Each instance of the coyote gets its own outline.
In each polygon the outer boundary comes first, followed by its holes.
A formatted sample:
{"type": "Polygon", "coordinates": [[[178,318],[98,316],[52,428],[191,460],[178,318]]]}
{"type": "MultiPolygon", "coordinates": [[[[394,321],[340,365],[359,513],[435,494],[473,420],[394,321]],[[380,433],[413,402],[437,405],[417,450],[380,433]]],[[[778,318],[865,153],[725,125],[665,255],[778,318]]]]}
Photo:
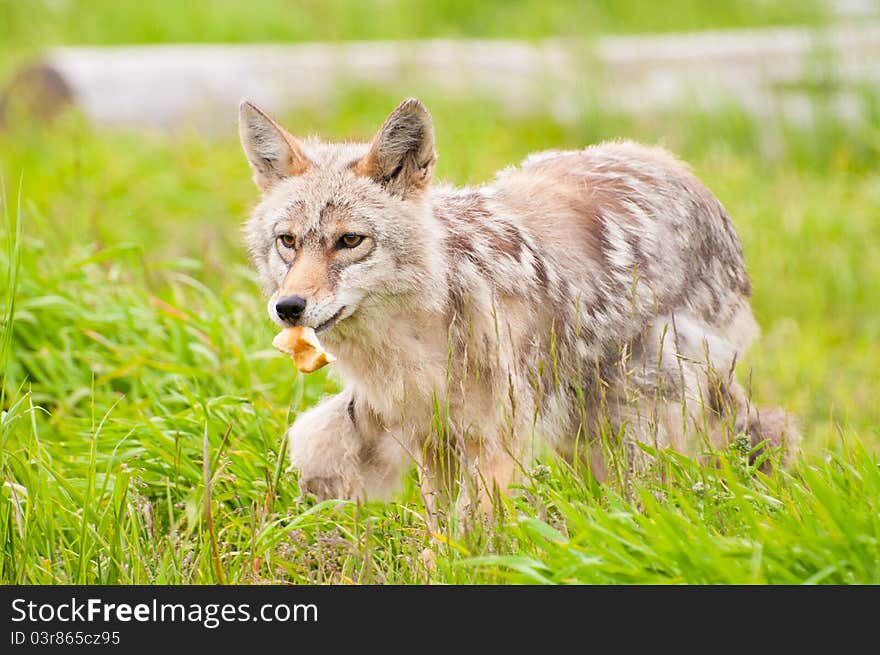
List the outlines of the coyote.
{"type": "Polygon", "coordinates": [[[723,445],[734,435],[747,435],[755,452],[768,445],[794,453],[799,433],[782,408],[756,409],[734,377],[733,367],[757,332],[740,242],[725,208],[688,168],[667,151],[626,141],[601,143],[582,150],[536,152],[483,186],[459,188],[431,183],[436,156],[432,118],[419,100],[407,99],[392,112],[369,143],[333,144],[295,138],[250,101],[240,105],[240,137],[262,197],[244,228],[249,255],[268,297],[268,315],[280,326],[311,326],[338,361],[333,365],[345,389],[298,416],[287,433],[291,466],[299,471],[301,489],[322,498],[387,498],[411,462],[417,463],[422,493],[430,510],[442,499],[490,510],[494,493],[506,491],[545,446],[570,459],[584,461],[599,481],[617,475],[608,458],[620,453],[630,471],[651,461],[637,443],[697,454],[723,445]]]}

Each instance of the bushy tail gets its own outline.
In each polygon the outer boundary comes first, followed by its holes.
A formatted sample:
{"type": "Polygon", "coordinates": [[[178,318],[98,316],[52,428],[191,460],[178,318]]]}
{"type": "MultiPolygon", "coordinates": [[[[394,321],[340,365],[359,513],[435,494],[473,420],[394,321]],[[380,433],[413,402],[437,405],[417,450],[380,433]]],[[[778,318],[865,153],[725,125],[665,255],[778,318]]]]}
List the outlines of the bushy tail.
{"type": "MultiPolygon", "coordinates": [[[[800,449],[801,435],[795,416],[787,412],[782,407],[765,407],[759,408],[753,405],[750,398],[731,372],[714,385],[712,402],[713,408],[720,416],[726,429],[730,429],[730,439],[746,434],[749,438],[752,449],[750,459],[753,464],[769,449],[780,452],[782,465],[787,466],[792,463],[800,449]]],[[[764,458],[760,466],[762,472],[769,472],[771,465],[771,458],[764,458]]]]}

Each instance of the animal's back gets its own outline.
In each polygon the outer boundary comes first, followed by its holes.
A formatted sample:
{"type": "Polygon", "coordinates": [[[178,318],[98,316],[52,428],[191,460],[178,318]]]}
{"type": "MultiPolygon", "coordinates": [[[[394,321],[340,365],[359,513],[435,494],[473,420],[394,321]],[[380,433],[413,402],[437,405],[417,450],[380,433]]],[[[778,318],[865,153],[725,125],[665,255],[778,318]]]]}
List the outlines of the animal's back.
{"type": "Polygon", "coordinates": [[[549,151],[530,156],[520,167],[503,172],[494,183],[494,200],[503,211],[512,213],[562,272],[586,312],[590,312],[596,340],[613,345],[644,330],[658,316],[680,315],[684,329],[702,331],[729,343],[723,359],[729,359],[732,350],[742,351],[757,331],[749,307],[750,286],[739,241],[728,214],[718,200],[682,163],[664,150],[627,142],[608,142],[579,151],[549,151]]]}

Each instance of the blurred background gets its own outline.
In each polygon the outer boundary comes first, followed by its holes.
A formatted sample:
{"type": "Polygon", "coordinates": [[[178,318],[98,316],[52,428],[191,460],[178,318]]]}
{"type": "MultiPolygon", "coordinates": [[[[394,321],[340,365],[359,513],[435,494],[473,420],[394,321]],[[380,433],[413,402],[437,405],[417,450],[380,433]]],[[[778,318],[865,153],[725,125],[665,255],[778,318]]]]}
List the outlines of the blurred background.
{"type": "MultiPolygon", "coordinates": [[[[783,405],[801,418],[809,462],[824,462],[858,442],[880,452],[880,6],[876,0],[483,0],[247,0],[0,0],[0,533],[0,580],[12,582],[426,581],[432,570],[417,571],[426,547],[414,474],[399,499],[388,505],[304,509],[294,475],[286,475],[281,436],[294,415],[336,386],[323,372],[301,376],[270,345],[274,330],[244,255],[240,226],[258,195],[237,139],[237,109],[244,95],[271,110],[294,135],[367,140],[402,97],[417,95],[435,118],[439,181],[478,184],[537,149],[582,147],[606,139],[633,139],[667,147],[687,161],[727,208],[741,238],[754,289],[753,306],[763,333],[737,370],[760,405],[783,405]]],[[[579,537],[570,542],[539,539],[574,558],[573,544],[613,544],[607,535],[631,525],[642,548],[578,561],[585,581],[869,581],[876,577],[876,494],[864,491],[874,462],[851,449],[849,458],[830,466],[838,482],[833,493],[812,473],[798,502],[782,491],[750,491],[732,506],[726,482],[717,496],[701,496],[686,471],[668,517],[637,503],[628,522],[607,509],[599,493],[557,469],[545,485],[582,500],[586,519],[564,527],[536,493],[515,501],[521,509],[579,537]],[[673,554],[657,566],[642,559],[652,552],[673,554]],[[693,531],[697,514],[708,522],[701,535],[693,531]],[[699,505],[678,518],[675,506],[699,505]]],[[[437,551],[438,581],[494,581],[457,565],[462,553],[527,553],[528,534],[512,524],[481,541],[437,551]]]]}
{"type": "MultiPolygon", "coordinates": [[[[236,138],[237,102],[246,96],[276,113],[293,134],[367,140],[402,96],[418,95],[436,120],[440,181],[478,184],[537,148],[578,148],[604,139],[627,138],[663,145],[687,160],[727,207],[741,236],[754,288],[754,307],[764,334],[741,369],[761,403],[784,404],[803,418],[809,447],[832,445],[848,432],[880,445],[880,168],[880,4],[871,0],[611,1],[340,0],[157,1],[0,0],[0,158],[5,248],[5,313],[16,298],[14,329],[6,331],[4,386],[7,402],[29,384],[60,439],[118,402],[113,416],[137,422],[138,412],[156,413],[165,392],[176,398],[183,379],[195,397],[236,396],[267,413],[266,442],[280,430],[292,383],[279,383],[285,363],[270,357],[271,330],[245,261],[239,227],[257,196],[236,138]]],[[[320,377],[296,393],[304,405],[333,385],[320,377]]]]}
{"type": "MultiPolygon", "coordinates": [[[[77,320],[44,299],[85,293],[63,270],[73,262],[103,260],[100,274],[163,297],[169,280],[184,273],[221,299],[239,295],[254,314],[243,319],[264,341],[268,335],[259,296],[247,273],[238,227],[256,196],[236,138],[237,100],[247,96],[278,114],[293,134],[367,140],[399,98],[416,94],[426,102],[437,124],[440,180],[478,183],[537,148],[577,148],[607,138],[632,138],[666,146],[690,162],[728,208],[742,237],[755,291],[754,305],[765,334],[749,358],[756,394],[767,402],[783,402],[805,417],[815,441],[834,440],[835,425],[851,425],[876,439],[879,414],[880,239],[878,235],[880,123],[878,3],[867,0],[752,0],[707,3],[696,0],[670,0],[661,9],[639,0],[581,2],[336,0],[164,1],[0,0],[0,84],[3,112],[0,146],[4,209],[11,222],[21,204],[20,320],[33,302],[73,325],[77,320]],[[130,257],[142,263],[144,279],[138,279],[130,257]]],[[[79,330],[78,369],[45,391],[53,399],[86,396],[90,378],[116,369],[79,330]]],[[[39,338],[15,333],[25,354],[11,358],[6,389],[17,389],[41,354],[39,338]]],[[[109,283],[90,272],[80,282],[87,287],[109,283]]],[[[205,299],[187,298],[196,315],[205,299]]]]}

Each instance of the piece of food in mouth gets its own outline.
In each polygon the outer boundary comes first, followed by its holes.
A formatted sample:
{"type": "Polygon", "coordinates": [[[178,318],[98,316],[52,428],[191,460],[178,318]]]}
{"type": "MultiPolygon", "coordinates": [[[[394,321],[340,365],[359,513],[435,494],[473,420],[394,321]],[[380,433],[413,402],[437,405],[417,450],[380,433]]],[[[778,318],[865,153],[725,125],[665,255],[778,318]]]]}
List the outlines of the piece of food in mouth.
{"type": "Polygon", "coordinates": [[[291,355],[298,370],[304,373],[311,373],[334,361],[335,357],[324,350],[313,328],[296,326],[285,329],[273,338],[273,346],[283,352],[291,355]]]}

